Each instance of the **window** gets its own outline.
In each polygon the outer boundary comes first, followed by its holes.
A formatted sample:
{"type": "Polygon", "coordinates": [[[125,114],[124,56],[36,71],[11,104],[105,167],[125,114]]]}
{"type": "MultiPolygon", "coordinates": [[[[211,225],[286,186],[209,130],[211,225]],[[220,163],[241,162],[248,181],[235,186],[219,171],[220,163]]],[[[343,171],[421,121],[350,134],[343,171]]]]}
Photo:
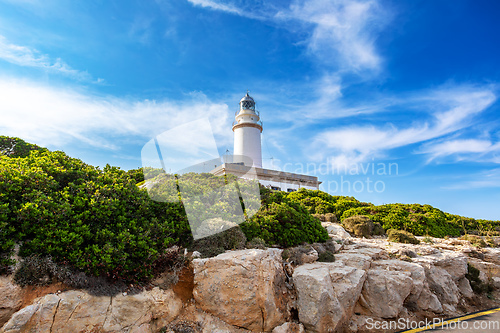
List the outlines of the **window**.
{"type": "Polygon", "coordinates": [[[297,189],[289,188],[288,187],[287,192],[295,192],[296,190],[297,189]]]}
{"type": "Polygon", "coordinates": [[[243,101],[241,106],[242,106],[243,109],[249,109],[254,110],[255,108],[255,106],[253,102],[249,101],[243,101]]]}
{"type": "Polygon", "coordinates": [[[272,186],[271,185],[271,189],[275,191],[279,191],[282,189],[280,187],[272,186]]]}

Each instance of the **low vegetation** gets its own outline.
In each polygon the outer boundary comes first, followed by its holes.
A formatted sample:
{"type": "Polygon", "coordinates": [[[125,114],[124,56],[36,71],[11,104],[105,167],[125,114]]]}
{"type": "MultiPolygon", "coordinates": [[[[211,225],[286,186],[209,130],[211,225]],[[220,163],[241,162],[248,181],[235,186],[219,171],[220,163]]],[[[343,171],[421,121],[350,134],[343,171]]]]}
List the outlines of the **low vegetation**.
{"type": "Polygon", "coordinates": [[[387,232],[388,238],[389,241],[401,243],[415,244],[419,244],[420,242],[412,233],[402,230],[393,229],[389,229],[387,232]]]}
{"type": "Polygon", "coordinates": [[[374,223],[369,217],[361,215],[357,215],[344,219],[342,222],[343,227],[349,232],[357,237],[363,237],[368,238],[374,235],[382,235],[386,233],[379,223],[374,223]]]}
{"type": "MultiPolygon", "coordinates": [[[[17,274],[19,283],[41,283],[73,277],[76,284],[93,277],[126,283],[149,281],[166,265],[174,265],[171,249],[176,246],[196,250],[209,257],[230,249],[276,247],[288,248],[304,244],[323,243],[329,238],[321,223],[339,221],[354,234],[369,237],[390,229],[389,238],[405,240],[400,230],[420,236],[438,237],[468,235],[474,241],[474,236],[497,235],[500,230],[500,222],[473,219],[445,213],[429,205],[392,204],[377,206],[359,201],[352,197],[333,196],[321,191],[301,189],[295,192],[288,193],[260,188],[260,195],[241,202],[246,218],[239,226],[216,235],[194,241],[183,203],[189,202],[199,205],[200,222],[216,216],[232,224],[238,209],[219,199],[256,184],[240,182],[228,192],[216,191],[223,185],[235,181],[233,176],[222,177],[206,174],[169,175],[154,169],[124,171],[108,165],[101,169],[87,164],[60,151],[50,151],[19,139],[0,136],[0,274],[8,273],[13,264],[12,255],[16,246],[23,261],[17,274]],[[45,267],[37,273],[37,265],[45,267]]],[[[334,260],[334,250],[329,249],[321,254],[321,260],[334,260]]],[[[489,238],[483,238],[487,245],[489,238]]]]}

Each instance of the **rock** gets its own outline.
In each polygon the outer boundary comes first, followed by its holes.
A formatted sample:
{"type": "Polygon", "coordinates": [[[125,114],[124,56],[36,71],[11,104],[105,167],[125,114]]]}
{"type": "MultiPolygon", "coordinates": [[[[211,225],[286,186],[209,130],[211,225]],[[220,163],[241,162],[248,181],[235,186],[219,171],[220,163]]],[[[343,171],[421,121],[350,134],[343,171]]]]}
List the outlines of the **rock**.
{"type": "Polygon", "coordinates": [[[403,303],[413,290],[413,285],[410,271],[402,271],[383,269],[379,267],[375,269],[370,269],[367,273],[367,277],[359,301],[359,305],[367,311],[373,316],[383,318],[396,318],[400,313],[403,308],[403,303]]]}
{"type": "Polygon", "coordinates": [[[461,294],[467,298],[472,298],[474,295],[474,293],[471,287],[469,280],[465,277],[461,279],[460,279],[458,283],[459,291],[460,289],[461,294]]]}
{"type": "Polygon", "coordinates": [[[356,244],[348,246],[347,245],[346,250],[345,250],[340,253],[345,254],[360,254],[368,256],[373,260],[383,260],[388,259],[390,258],[386,250],[376,247],[366,246],[362,246],[362,244],[356,244]]]}
{"type": "Polygon", "coordinates": [[[338,238],[342,239],[351,238],[351,236],[339,223],[325,222],[321,222],[322,226],[326,229],[330,237],[338,238]]]}
{"type": "Polygon", "coordinates": [[[274,328],[271,333],[305,333],[305,331],[304,327],[301,323],[297,323],[287,322],[282,325],[274,328]]]}
{"type": "Polygon", "coordinates": [[[339,254],[335,255],[335,259],[337,262],[341,262],[345,264],[347,266],[349,266],[364,270],[368,270],[370,267],[372,260],[371,256],[365,255],[366,254],[361,254],[349,252],[348,253],[344,252],[339,254]]]}
{"type": "Polygon", "coordinates": [[[460,252],[444,251],[442,253],[425,256],[424,258],[431,260],[432,264],[436,266],[440,267],[446,270],[453,279],[453,280],[457,282],[464,277],[467,272],[467,259],[463,253],[460,252]]]}
{"type": "Polygon", "coordinates": [[[199,251],[193,251],[192,256],[193,259],[200,258],[201,258],[202,255],[201,254],[199,251]]]}
{"type": "Polygon", "coordinates": [[[232,326],[226,323],[220,319],[207,313],[200,309],[197,309],[193,303],[186,305],[186,306],[178,317],[174,321],[167,325],[157,325],[156,330],[152,330],[157,333],[160,329],[165,327],[168,333],[182,332],[211,333],[217,332],[224,333],[249,333],[250,331],[232,326]]]}
{"type": "Polygon", "coordinates": [[[479,278],[484,282],[486,282],[494,277],[500,277],[500,265],[495,264],[491,262],[487,262],[474,258],[468,258],[469,263],[480,271],[480,275],[479,278]]]}
{"type": "Polygon", "coordinates": [[[319,257],[318,251],[314,247],[306,245],[302,245],[304,246],[299,246],[283,250],[282,257],[285,261],[292,264],[296,266],[317,261],[319,257]]]}
{"type": "Polygon", "coordinates": [[[296,268],[293,275],[293,280],[296,288],[298,299],[297,303],[299,316],[299,321],[309,330],[316,332],[327,332],[334,331],[342,326],[351,316],[353,312],[355,304],[360,294],[366,275],[365,271],[354,267],[346,266],[341,262],[335,262],[333,263],[316,263],[303,265],[296,268]]]}
{"type": "Polygon", "coordinates": [[[14,313],[20,309],[22,303],[22,299],[24,294],[23,290],[17,285],[13,283],[10,276],[0,276],[0,328],[5,324],[14,313]]]}
{"type": "Polygon", "coordinates": [[[421,292],[416,304],[417,304],[417,309],[432,311],[433,312],[439,314],[443,312],[443,308],[441,303],[436,295],[430,291],[427,281],[424,285],[424,287],[421,292]]]}
{"type": "Polygon", "coordinates": [[[383,261],[377,261],[372,264],[372,269],[383,269],[387,271],[406,272],[410,272],[410,277],[412,281],[412,288],[410,294],[406,300],[408,302],[416,303],[424,287],[424,283],[426,278],[424,268],[420,265],[399,260],[385,260],[383,261]]]}
{"type": "Polygon", "coordinates": [[[452,276],[443,268],[435,266],[431,264],[425,264],[425,263],[421,265],[424,267],[429,288],[437,297],[443,307],[443,310],[448,314],[454,314],[455,310],[455,307],[458,303],[460,295],[460,292],[452,276]]]}
{"type": "Polygon", "coordinates": [[[500,289],[500,277],[493,277],[491,281],[492,286],[497,289],[500,289]]]}
{"type": "Polygon", "coordinates": [[[310,251],[301,255],[301,260],[299,261],[303,264],[312,263],[318,260],[319,256],[318,252],[313,248],[311,247],[310,251]]]}
{"type": "Polygon", "coordinates": [[[33,304],[15,313],[0,331],[6,333],[30,332],[36,327],[37,332],[80,332],[96,330],[106,332],[151,332],[150,322],[154,319],[156,324],[166,324],[179,314],[182,307],[182,303],[171,290],[163,291],[158,288],[129,296],[118,295],[114,297],[104,296],[93,296],[81,291],[74,290],[58,294],[49,294],[36,300],[33,304]]]}
{"type": "Polygon", "coordinates": [[[193,292],[194,298],[200,308],[232,325],[252,330],[258,330],[269,331],[273,328],[285,322],[285,317],[287,300],[286,298],[287,290],[285,286],[285,274],[282,267],[281,250],[271,248],[267,250],[254,249],[228,252],[215,257],[206,259],[197,259],[193,260],[195,286],[193,292]]]}

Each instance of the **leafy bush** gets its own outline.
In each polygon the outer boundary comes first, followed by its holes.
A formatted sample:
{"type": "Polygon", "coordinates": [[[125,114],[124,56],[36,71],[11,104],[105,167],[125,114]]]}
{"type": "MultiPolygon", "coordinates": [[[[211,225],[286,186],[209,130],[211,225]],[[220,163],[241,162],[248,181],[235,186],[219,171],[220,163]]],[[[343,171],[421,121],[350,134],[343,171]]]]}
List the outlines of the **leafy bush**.
{"type": "Polygon", "coordinates": [[[333,253],[330,251],[326,251],[320,254],[319,255],[318,261],[321,262],[333,262],[335,261],[335,257],[333,253]]]}
{"type": "Polygon", "coordinates": [[[373,222],[369,217],[361,215],[357,215],[344,219],[342,222],[342,226],[349,232],[353,234],[357,237],[364,237],[369,238],[373,233],[375,226],[373,222]]]}
{"type": "Polygon", "coordinates": [[[374,222],[374,226],[372,234],[375,235],[382,236],[380,235],[385,235],[385,231],[383,227],[382,227],[380,223],[376,222],[374,222]]]}
{"type": "Polygon", "coordinates": [[[243,231],[249,240],[258,237],[264,240],[266,244],[275,244],[284,247],[291,247],[303,243],[324,242],[329,238],[326,229],[322,227],[318,219],[314,218],[301,204],[293,200],[290,200],[284,192],[272,192],[266,194],[262,199],[263,204],[260,210],[252,217],[247,221],[240,225],[243,231]]]}
{"type": "Polygon", "coordinates": [[[23,140],[19,138],[14,137],[0,136],[0,155],[3,155],[11,157],[25,157],[29,156],[30,152],[34,150],[46,151],[46,149],[33,144],[28,143],[23,140]]]}
{"type": "Polygon", "coordinates": [[[471,244],[471,245],[479,248],[483,248],[489,246],[481,236],[473,235],[465,235],[458,238],[460,239],[469,241],[471,244]]]}
{"type": "Polygon", "coordinates": [[[401,243],[415,244],[419,244],[420,242],[414,235],[408,232],[403,230],[390,229],[387,231],[388,239],[389,241],[401,243]]]}
{"type": "Polygon", "coordinates": [[[251,249],[263,249],[263,250],[267,248],[266,245],[265,241],[258,237],[256,237],[252,239],[253,240],[247,242],[246,247],[246,248],[251,249]]]}
{"type": "Polygon", "coordinates": [[[15,241],[20,244],[20,256],[25,257],[36,254],[44,257],[50,256],[55,263],[63,264],[92,275],[102,276],[129,281],[138,281],[150,278],[155,261],[168,246],[176,242],[189,241],[189,228],[181,203],[160,203],[152,201],[145,190],[138,189],[130,176],[119,168],[107,166],[102,170],[88,165],[61,152],[50,152],[46,150],[32,150],[28,156],[23,158],[0,156],[0,213],[3,222],[0,227],[1,265],[6,265],[15,241]]]}

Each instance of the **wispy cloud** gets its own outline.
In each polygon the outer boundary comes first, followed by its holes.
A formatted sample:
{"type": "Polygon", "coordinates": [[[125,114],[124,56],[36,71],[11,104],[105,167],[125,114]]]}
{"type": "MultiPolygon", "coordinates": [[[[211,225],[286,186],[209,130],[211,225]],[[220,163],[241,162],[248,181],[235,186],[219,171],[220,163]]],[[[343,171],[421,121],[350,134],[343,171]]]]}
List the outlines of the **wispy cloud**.
{"type": "Polygon", "coordinates": [[[455,181],[453,185],[445,186],[442,188],[453,190],[459,190],[477,188],[485,188],[500,187],[500,168],[493,168],[495,169],[485,170],[462,178],[466,179],[460,179],[455,181]]]}
{"type": "Polygon", "coordinates": [[[441,160],[448,157],[451,157],[453,161],[459,161],[488,162],[500,163],[500,158],[495,154],[500,153],[500,142],[495,143],[489,140],[479,139],[475,139],[463,139],[449,140],[441,142],[433,142],[422,147],[418,152],[420,153],[429,155],[428,162],[435,160],[441,160]]]}
{"type": "MultiPolygon", "coordinates": [[[[93,81],[92,77],[88,72],[77,70],[72,68],[61,59],[59,58],[52,59],[47,55],[42,53],[35,49],[10,43],[5,37],[0,35],[0,59],[19,66],[30,67],[42,69],[52,72],[62,74],[81,81],[93,81]]],[[[102,79],[97,79],[95,83],[102,83],[102,79]]]]}
{"type": "Polygon", "coordinates": [[[270,22],[290,30],[301,38],[297,43],[306,45],[309,53],[324,64],[335,67],[334,70],[353,72],[358,72],[366,70],[379,71],[382,60],[376,49],[375,40],[382,29],[390,22],[392,14],[375,0],[295,0],[291,5],[284,7],[272,2],[259,3],[243,1],[187,0],[194,5],[246,17],[270,22]]]}
{"type": "Polygon", "coordinates": [[[307,43],[309,51],[325,63],[340,65],[340,69],[349,71],[372,70],[378,70],[382,60],[376,49],[375,40],[379,32],[390,21],[390,14],[382,8],[376,0],[360,1],[338,0],[334,1],[324,0],[309,0],[307,1],[295,1],[288,10],[279,11],[275,17],[281,19],[305,23],[311,31],[307,43]]]}
{"type": "Polygon", "coordinates": [[[225,4],[221,2],[209,0],[187,0],[194,5],[195,5],[215,10],[219,10],[222,11],[239,15],[243,15],[243,11],[240,10],[234,6],[230,4],[225,4]]]}
{"type": "Polygon", "coordinates": [[[488,87],[480,88],[465,86],[461,87],[437,89],[437,91],[424,93],[420,96],[415,96],[399,107],[404,110],[404,106],[419,109],[423,114],[430,113],[430,118],[413,122],[410,127],[401,128],[389,123],[384,126],[350,126],[342,128],[324,131],[316,135],[313,139],[313,151],[317,151],[312,158],[323,159],[326,155],[335,156],[339,163],[345,164],[358,163],[384,153],[388,150],[438,138],[465,128],[471,125],[471,119],[494,103],[496,99],[495,95],[488,87]]]}
{"type": "MultiPolygon", "coordinates": [[[[201,93],[191,93],[184,96],[182,100],[170,101],[132,100],[106,96],[95,96],[91,94],[63,87],[53,87],[30,81],[22,81],[10,78],[0,78],[0,134],[16,136],[38,144],[59,147],[81,142],[107,149],[118,149],[121,141],[112,139],[119,137],[148,139],[167,130],[195,119],[206,117],[211,119],[214,133],[221,144],[226,144],[231,140],[230,123],[227,104],[213,102],[201,93]]],[[[198,143],[203,146],[203,140],[198,143]]]]}

